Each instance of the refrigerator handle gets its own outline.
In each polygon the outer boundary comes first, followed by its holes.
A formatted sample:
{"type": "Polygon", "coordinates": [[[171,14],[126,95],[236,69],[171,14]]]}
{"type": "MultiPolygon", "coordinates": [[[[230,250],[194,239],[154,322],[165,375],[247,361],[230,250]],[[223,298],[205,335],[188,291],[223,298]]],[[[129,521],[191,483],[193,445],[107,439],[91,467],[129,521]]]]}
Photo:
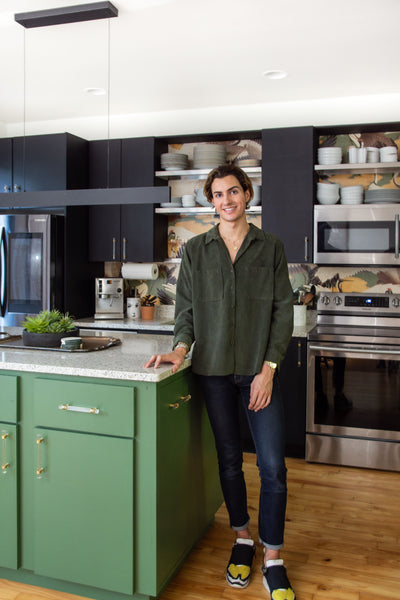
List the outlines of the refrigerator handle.
{"type": "Polygon", "coordinates": [[[0,294],[2,290],[4,295],[0,298],[0,316],[3,317],[5,316],[7,304],[7,275],[6,271],[7,267],[7,254],[6,231],[3,226],[0,238],[0,294]],[[2,269],[2,257],[3,259],[4,269],[2,269]]]}

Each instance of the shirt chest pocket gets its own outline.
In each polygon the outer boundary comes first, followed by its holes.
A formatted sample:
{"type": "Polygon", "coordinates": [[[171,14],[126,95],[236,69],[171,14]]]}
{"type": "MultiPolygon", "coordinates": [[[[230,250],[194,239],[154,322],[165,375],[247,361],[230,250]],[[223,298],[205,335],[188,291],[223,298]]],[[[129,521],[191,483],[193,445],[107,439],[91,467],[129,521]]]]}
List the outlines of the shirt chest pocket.
{"type": "Polygon", "coordinates": [[[254,300],[268,300],[273,299],[274,293],[274,280],[272,267],[248,267],[244,275],[244,288],[247,298],[254,300]]]}
{"type": "Polygon", "coordinates": [[[194,282],[195,298],[203,302],[212,301],[217,301],[223,299],[223,280],[221,268],[214,268],[210,267],[208,268],[204,268],[195,271],[194,276],[195,277],[194,282]]]}

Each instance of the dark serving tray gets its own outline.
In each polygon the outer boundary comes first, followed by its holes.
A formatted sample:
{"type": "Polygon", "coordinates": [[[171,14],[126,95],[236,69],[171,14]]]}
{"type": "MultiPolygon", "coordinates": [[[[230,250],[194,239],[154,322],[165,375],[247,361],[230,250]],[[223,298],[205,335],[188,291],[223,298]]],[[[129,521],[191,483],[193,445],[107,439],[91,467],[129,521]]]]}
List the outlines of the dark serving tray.
{"type": "Polygon", "coordinates": [[[37,350],[51,351],[75,353],[78,352],[86,352],[102,350],[121,344],[120,338],[96,336],[81,336],[83,348],[79,349],[56,348],[52,348],[29,346],[24,345],[22,341],[22,336],[18,335],[10,335],[5,338],[0,338],[0,348],[26,349],[37,350]]]}

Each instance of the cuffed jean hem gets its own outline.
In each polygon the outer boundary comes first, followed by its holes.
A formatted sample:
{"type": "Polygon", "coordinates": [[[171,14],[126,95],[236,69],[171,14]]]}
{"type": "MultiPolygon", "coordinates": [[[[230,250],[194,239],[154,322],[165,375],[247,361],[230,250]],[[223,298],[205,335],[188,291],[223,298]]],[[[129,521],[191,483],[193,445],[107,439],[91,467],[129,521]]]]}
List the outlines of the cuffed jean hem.
{"type": "Polygon", "coordinates": [[[283,543],[279,545],[272,545],[265,542],[259,537],[259,542],[266,548],[273,550],[278,550],[282,549],[284,544],[283,543]]]}
{"type": "Polygon", "coordinates": [[[246,524],[242,526],[235,526],[231,525],[231,528],[235,531],[239,531],[246,530],[248,528],[250,521],[249,519],[246,524]]]}

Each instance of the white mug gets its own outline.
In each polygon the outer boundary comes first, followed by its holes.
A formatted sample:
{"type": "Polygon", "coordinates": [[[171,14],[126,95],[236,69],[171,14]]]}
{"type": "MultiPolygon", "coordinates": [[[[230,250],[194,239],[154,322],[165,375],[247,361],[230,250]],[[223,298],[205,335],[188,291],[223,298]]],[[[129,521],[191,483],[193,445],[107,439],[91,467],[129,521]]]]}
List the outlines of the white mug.
{"type": "Polygon", "coordinates": [[[127,317],[134,320],[137,320],[141,318],[140,305],[140,298],[130,297],[128,298],[127,299],[127,317]]]}

